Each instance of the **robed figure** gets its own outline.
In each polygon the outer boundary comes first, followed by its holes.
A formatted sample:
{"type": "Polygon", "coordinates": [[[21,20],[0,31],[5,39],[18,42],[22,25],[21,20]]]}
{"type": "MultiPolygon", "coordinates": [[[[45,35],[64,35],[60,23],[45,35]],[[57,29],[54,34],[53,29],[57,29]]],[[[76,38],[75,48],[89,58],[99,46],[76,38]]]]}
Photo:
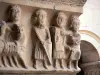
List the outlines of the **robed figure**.
{"type": "Polygon", "coordinates": [[[36,35],[37,39],[36,37],[35,51],[34,54],[35,52],[35,57],[34,55],[35,59],[35,68],[38,69],[38,65],[40,65],[39,68],[42,66],[46,69],[49,67],[47,66],[52,64],[52,46],[50,34],[49,30],[46,25],[47,20],[46,22],[47,18],[47,13],[43,10],[39,10],[36,12],[37,24],[34,28],[36,35]]]}
{"type": "Polygon", "coordinates": [[[65,47],[66,43],[65,44],[66,40],[66,33],[67,35],[65,27],[67,18],[65,14],[66,13],[60,12],[56,14],[58,15],[55,16],[55,22],[56,22],[54,26],[51,27],[51,34],[52,38],[53,50],[53,56],[54,64],[54,68],[59,69],[60,68],[64,69],[67,68],[66,62],[67,58],[65,47]]]}
{"type": "Polygon", "coordinates": [[[69,49],[71,50],[71,54],[69,60],[69,69],[80,70],[80,68],[78,66],[78,62],[80,58],[81,54],[80,45],[81,41],[81,37],[78,31],[79,31],[80,22],[79,19],[79,15],[75,15],[77,14],[73,15],[72,14],[71,19],[70,30],[72,32],[68,35],[67,39],[67,41],[68,39],[67,44],[70,48],[69,49]]]}
{"type": "Polygon", "coordinates": [[[23,68],[21,67],[26,68],[26,65],[25,65],[20,53],[22,52],[22,54],[25,48],[24,48],[25,46],[24,45],[25,39],[24,28],[21,24],[20,22],[21,16],[21,8],[17,5],[10,5],[7,10],[7,18],[6,25],[5,23],[2,27],[2,32],[1,30],[2,34],[3,38],[2,38],[4,42],[5,46],[2,53],[2,57],[4,64],[3,62],[4,67],[12,67],[16,68],[14,67],[19,68],[23,68]]]}

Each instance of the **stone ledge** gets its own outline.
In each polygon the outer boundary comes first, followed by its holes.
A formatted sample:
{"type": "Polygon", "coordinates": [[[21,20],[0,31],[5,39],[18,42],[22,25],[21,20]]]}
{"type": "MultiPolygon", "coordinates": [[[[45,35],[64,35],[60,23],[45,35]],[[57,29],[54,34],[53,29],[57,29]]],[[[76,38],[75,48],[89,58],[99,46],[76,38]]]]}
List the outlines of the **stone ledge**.
{"type": "MultiPolygon", "coordinates": [[[[0,75],[56,75],[54,74],[40,74],[28,73],[0,73],[0,75]]],[[[56,74],[59,75],[76,75],[74,74],[56,74]]]]}
{"type": "Polygon", "coordinates": [[[18,70],[20,71],[16,70],[0,70],[0,75],[57,75],[55,74],[60,75],[75,75],[79,72],[70,72],[66,71],[68,72],[64,71],[57,71],[59,72],[55,71],[38,71],[26,70],[27,71],[23,70],[18,70]]]}
{"type": "Polygon", "coordinates": [[[61,69],[57,70],[51,69],[53,70],[47,69],[43,69],[37,70],[33,68],[26,69],[22,68],[0,68],[0,72],[5,72],[12,73],[10,72],[15,73],[25,73],[23,72],[32,73],[50,73],[51,75],[52,71],[54,73],[62,73],[60,74],[69,73],[67,74],[73,73],[77,73],[81,70],[73,70],[61,69]]]}
{"type": "Polygon", "coordinates": [[[42,0],[44,1],[40,0],[42,1],[30,0],[1,0],[1,2],[4,2],[14,4],[26,5],[29,6],[42,8],[53,9],[65,11],[75,12],[79,12],[82,13],[83,12],[83,8],[82,8],[85,2],[82,3],[82,1],[79,5],[79,2],[75,2],[71,1],[73,2],[69,2],[69,4],[66,3],[67,0],[63,3],[64,2],[59,2],[61,0],[56,1],[58,2],[55,1],[53,1],[53,2],[49,0],[50,1],[46,0],[48,1],[42,0]],[[75,6],[75,3],[77,3],[76,4],[75,6]],[[77,6],[77,4],[78,4],[78,5],[77,6]],[[73,3],[74,3],[74,4],[73,4],[73,3]]]}
{"type": "Polygon", "coordinates": [[[18,73],[20,72],[16,72],[10,71],[12,72],[8,72],[4,71],[6,72],[0,72],[0,75],[57,75],[55,74],[60,75],[76,75],[76,73],[64,73],[58,72],[60,73],[51,72],[53,73],[40,72],[34,72],[36,73],[32,72],[22,72],[18,73]]]}

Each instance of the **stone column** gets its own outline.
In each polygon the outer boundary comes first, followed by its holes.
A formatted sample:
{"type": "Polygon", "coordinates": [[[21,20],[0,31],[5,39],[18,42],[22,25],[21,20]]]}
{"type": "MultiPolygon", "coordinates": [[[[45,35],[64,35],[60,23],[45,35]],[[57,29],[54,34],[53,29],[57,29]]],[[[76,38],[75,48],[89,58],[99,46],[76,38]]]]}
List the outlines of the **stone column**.
{"type": "Polygon", "coordinates": [[[84,75],[100,75],[100,68],[99,64],[100,66],[100,61],[96,61],[98,62],[93,62],[82,64],[81,67],[83,69],[84,73],[84,75]]]}

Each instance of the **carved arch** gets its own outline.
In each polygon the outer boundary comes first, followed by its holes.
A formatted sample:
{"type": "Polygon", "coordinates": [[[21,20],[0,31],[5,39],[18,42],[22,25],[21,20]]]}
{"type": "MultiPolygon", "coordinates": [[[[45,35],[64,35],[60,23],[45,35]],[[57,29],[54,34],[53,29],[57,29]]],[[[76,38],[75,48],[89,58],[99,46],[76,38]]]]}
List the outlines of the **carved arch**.
{"type": "Polygon", "coordinates": [[[86,63],[88,63],[98,61],[100,60],[99,57],[98,51],[96,49],[90,42],[83,40],[81,40],[81,46],[80,44],[81,48],[81,53],[82,53],[81,55],[81,59],[83,64],[86,63]]]}
{"type": "Polygon", "coordinates": [[[93,44],[85,40],[81,40],[81,46],[80,44],[81,48],[81,54],[82,52],[81,57],[81,58],[79,62],[79,65],[81,69],[81,72],[76,75],[92,75],[93,72],[93,75],[98,75],[99,75],[99,69],[100,69],[99,67],[100,63],[100,59],[98,51],[95,47],[94,45],[93,47],[93,44]],[[91,72],[92,72],[92,73],[91,74],[91,72]],[[98,74],[97,74],[97,73],[98,73],[98,74]]]}
{"type": "Polygon", "coordinates": [[[100,50],[99,52],[100,46],[100,37],[94,33],[90,31],[84,30],[80,30],[81,38],[81,40],[84,40],[91,43],[96,49],[99,54],[99,58],[100,56],[100,50]]]}
{"type": "Polygon", "coordinates": [[[80,34],[86,34],[92,37],[99,43],[100,43],[100,37],[94,33],[90,31],[86,30],[80,30],[80,32],[79,30],[80,34]]]}

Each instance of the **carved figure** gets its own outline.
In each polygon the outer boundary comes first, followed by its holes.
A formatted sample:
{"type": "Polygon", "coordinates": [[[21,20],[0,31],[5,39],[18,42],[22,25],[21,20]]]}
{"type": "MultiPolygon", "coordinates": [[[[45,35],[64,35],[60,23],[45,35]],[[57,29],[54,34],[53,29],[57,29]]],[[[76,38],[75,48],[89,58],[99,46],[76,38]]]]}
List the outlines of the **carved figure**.
{"type": "Polygon", "coordinates": [[[51,66],[52,62],[52,46],[50,34],[49,29],[47,27],[47,15],[46,11],[45,11],[41,9],[36,12],[36,16],[37,22],[35,27],[34,28],[36,34],[37,40],[36,38],[35,51],[35,55],[34,53],[35,57],[35,61],[36,65],[35,63],[35,68],[38,69],[42,67],[40,65],[39,68],[38,68],[39,62],[40,64],[41,62],[45,69],[48,69],[48,64],[50,64],[51,66]]]}
{"type": "Polygon", "coordinates": [[[70,50],[71,50],[71,55],[69,59],[69,69],[73,69],[71,68],[78,69],[79,71],[78,62],[78,61],[80,58],[81,53],[80,48],[80,34],[78,32],[80,24],[79,25],[79,20],[77,15],[72,15],[71,19],[71,23],[70,27],[71,33],[68,35],[67,40],[68,40],[67,45],[68,45],[70,50]],[[73,66],[75,67],[72,67],[73,66]]]}
{"type": "MultiPolygon", "coordinates": [[[[0,33],[1,35],[0,35],[0,64],[1,66],[0,67],[3,67],[6,66],[7,67],[8,66],[7,58],[6,58],[6,55],[4,55],[6,53],[7,54],[11,46],[11,45],[10,45],[11,43],[9,43],[5,41],[5,33],[6,33],[6,28],[7,28],[7,26],[6,23],[3,21],[0,22],[0,30],[1,32],[0,33]],[[2,61],[2,58],[3,58],[3,61],[2,61]],[[7,49],[7,48],[9,48],[7,49]]],[[[14,47],[12,47],[12,51],[14,49],[14,47]]],[[[13,43],[13,42],[12,43],[13,43]]],[[[12,44],[13,45],[13,44],[12,44]]]]}
{"type": "Polygon", "coordinates": [[[67,18],[65,14],[63,12],[59,12],[56,17],[56,25],[54,25],[51,29],[52,40],[53,46],[53,52],[54,66],[57,70],[58,68],[58,64],[60,67],[61,68],[66,68],[66,66],[67,66],[65,62],[66,62],[66,57],[65,46],[66,36],[66,32],[65,27],[67,18]]]}
{"type": "Polygon", "coordinates": [[[0,21],[0,39],[6,40],[5,39],[5,34],[7,26],[5,21],[0,21]]]}
{"type": "Polygon", "coordinates": [[[11,7],[10,5],[7,11],[8,15],[8,18],[7,25],[4,26],[3,29],[4,34],[5,32],[4,36],[5,48],[3,52],[3,58],[5,66],[6,67],[25,67],[24,61],[23,60],[19,54],[22,50],[23,48],[22,49],[23,45],[24,42],[22,41],[26,39],[24,38],[25,36],[23,30],[22,32],[23,27],[20,23],[21,10],[19,6],[15,5],[11,5],[11,7]]]}
{"type": "Polygon", "coordinates": [[[4,28],[6,25],[5,21],[0,21],[0,67],[4,67],[3,62],[1,59],[2,59],[2,53],[5,46],[4,41],[4,36],[5,32],[4,28]]]}
{"type": "Polygon", "coordinates": [[[20,21],[21,14],[21,10],[19,6],[15,5],[10,5],[7,10],[7,14],[8,18],[7,21],[7,25],[9,28],[8,32],[6,32],[6,40],[12,42],[10,41],[15,41],[19,39],[18,36],[19,38],[19,34],[20,32],[19,27],[21,26],[20,21]]]}

